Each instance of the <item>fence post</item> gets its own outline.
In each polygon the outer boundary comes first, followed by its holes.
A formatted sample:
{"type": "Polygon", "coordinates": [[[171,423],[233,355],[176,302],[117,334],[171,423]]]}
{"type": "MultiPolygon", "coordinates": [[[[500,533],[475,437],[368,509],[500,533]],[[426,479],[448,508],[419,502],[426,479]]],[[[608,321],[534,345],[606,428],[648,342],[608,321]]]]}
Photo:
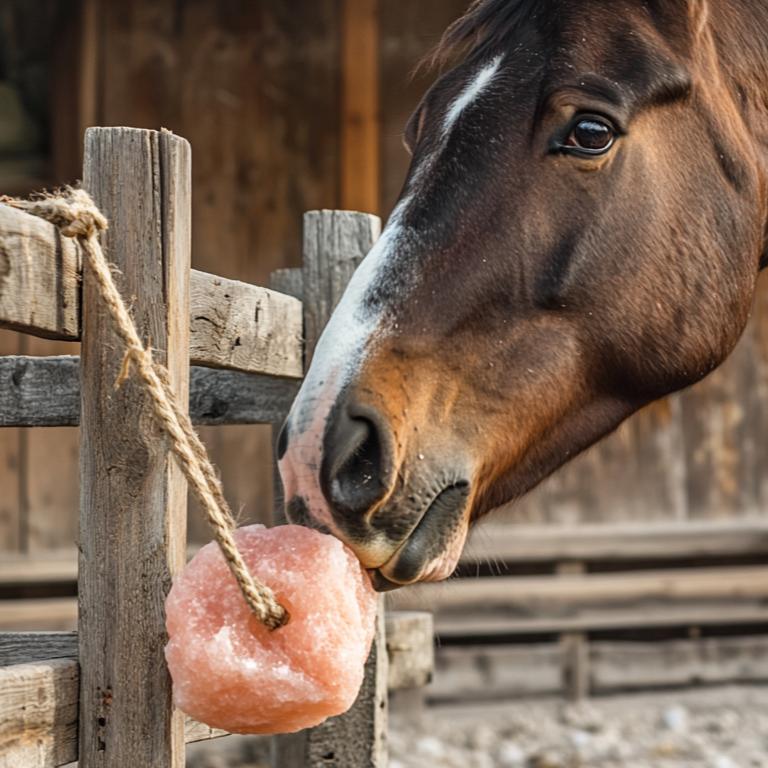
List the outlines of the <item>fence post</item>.
{"type": "MultiPolygon", "coordinates": [[[[292,735],[277,737],[274,741],[273,765],[277,768],[385,768],[387,763],[386,733],[387,725],[387,658],[382,600],[380,604],[376,636],[365,670],[365,678],[357,701],[347,714],[330,719],[318,727],[292,735]]],[[[302,292],[304,307],[306,350],[305,362],[308,367],[316,343],[355,269],[378,237],[381,221],[373,215],[342,211],[313,211],[305,214],[302,292]]]]}
{"type": "MultiPolygon", "coordinates": [[[[181,768],[184,764],[184,718],[171,704],[171,682],[164,662],[164,599],[173,575],[183,567],[186,535],[186,483],[162,440],[143,392],[131,379],[115,390],[123,354],[88,270],[84,268],[81,376],[81,495],[79,557],[79,657],[80,661],[79,768],[181,768]]],[[[86,134],[84,184],[110,222],[104,237],[108,257],[119,269],[116,280],[124,296],[132,303],[132,314],[142,337],[153,347],[155,357],[168,365],[172,385],[183,403],[187,401],[189,369],[190,149],[186,141],[169,133],[125,128],[92,128],[86,134]]]]}

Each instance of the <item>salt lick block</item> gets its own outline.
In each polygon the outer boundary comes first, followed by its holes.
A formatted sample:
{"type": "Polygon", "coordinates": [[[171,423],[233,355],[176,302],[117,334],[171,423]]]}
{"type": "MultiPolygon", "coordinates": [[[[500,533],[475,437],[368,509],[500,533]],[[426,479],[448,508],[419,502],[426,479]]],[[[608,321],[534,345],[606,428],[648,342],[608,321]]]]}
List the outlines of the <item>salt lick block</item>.
{"type": "Polygon", "coordinates": [[[331,716],[344,712],[353,704],[362,682],[364,667],[374,635],[377,599],[368,577],[354,554],[335,538],[300,526],[266,527],[255,525],[237,529],[236,542],[252,574],[271,587],[291,618],[287,625],[271,633],[251,614],[215,542],[202,548],[175,581],[166,601],[168,640],[165,653],[172,678],[174,703],[192,717],[211,726],[239,733],[287,733],[314,726],[331,716]]]}

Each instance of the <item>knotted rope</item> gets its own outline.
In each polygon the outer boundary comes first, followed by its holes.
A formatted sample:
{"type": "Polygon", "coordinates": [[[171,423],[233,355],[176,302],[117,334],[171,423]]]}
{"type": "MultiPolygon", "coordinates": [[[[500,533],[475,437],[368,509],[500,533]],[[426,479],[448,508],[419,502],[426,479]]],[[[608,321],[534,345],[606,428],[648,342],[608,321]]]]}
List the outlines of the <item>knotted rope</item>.
{"type": "Polygon", "coordinates": [[[272,590],[250,574],[234,539],[235,520],[223,493],[221,482],[185,410],[180,405],[170,385],[167,368],[152,359],[151,349],[144,346],[115,283],[100,243],[99,233],[107,229],[108,223],[85,190],[68,187],[53,195],[42,195],[30,201],[0,197],[1,202],[47,220],[59,227],[62,235],[78,238],[97,284],[100,295],[126,348],[122,366],[116,385],[122,384],[132,371],[136,372],[150,397],[155,417],[170,438],[170,445],[185,476],[200,502],[216,540],[251,610],[268,629],[276,629],[288,622],[289,614],[278,602],[272,590]]]}

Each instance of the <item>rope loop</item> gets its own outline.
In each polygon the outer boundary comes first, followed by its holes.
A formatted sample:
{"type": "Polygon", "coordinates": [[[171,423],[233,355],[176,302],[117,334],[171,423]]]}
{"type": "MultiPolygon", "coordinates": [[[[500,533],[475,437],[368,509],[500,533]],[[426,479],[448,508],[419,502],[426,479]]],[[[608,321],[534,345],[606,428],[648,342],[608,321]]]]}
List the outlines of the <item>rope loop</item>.
{"type": "Polygon", "coordinates": [[[168,436],[170,445],[178,463],[201,504],[218,545],[250,609],[265,626],[273,630],[285,625],[290,618],[288,612],[277,600],[273,591],[250,573],[233,537],[236,524],[231,509],[225,498],[220,479],[185,409],[181,407],[169,381],[168,368],[153,360],[151,350],[143,344],[126,306],[116,286],[98,237],[99,233],[108,229],[108,222],[84,189],[67,187],[53,194],[42,194],[29,201],[0,196],[0,202],[44,219],[56,225],[64,236],[78,238],[101,297],[126,350],[116,382],[118,387],[133,373],[142,382],[152,404],[155,417],[168,436]]]}

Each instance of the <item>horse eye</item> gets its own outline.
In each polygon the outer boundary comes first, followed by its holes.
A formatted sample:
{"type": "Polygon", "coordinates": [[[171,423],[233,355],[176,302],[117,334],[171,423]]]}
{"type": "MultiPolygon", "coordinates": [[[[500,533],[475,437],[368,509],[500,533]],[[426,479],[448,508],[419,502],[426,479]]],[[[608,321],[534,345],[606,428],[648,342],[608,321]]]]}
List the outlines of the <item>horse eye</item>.
{"type": "Polygon", "coordinates": [[[605,120],[597,117],[587,117],[579,120],[572,129],[563,148],[567,150],[572,150],[577,153],[602,154],[608,151],[613,144],[616,137],[616,132],[612,125],[605,120]]]}

